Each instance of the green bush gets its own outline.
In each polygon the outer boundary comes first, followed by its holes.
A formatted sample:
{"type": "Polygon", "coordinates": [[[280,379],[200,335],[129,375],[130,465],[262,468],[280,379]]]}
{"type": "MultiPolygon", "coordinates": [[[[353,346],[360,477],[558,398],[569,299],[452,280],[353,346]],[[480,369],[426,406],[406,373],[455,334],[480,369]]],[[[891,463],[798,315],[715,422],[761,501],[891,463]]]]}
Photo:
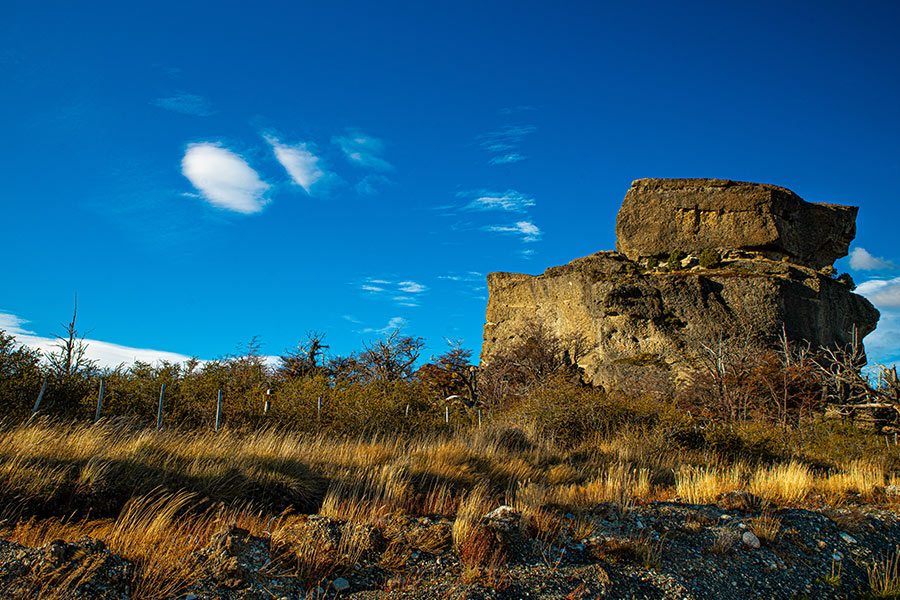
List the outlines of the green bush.
{"type": "Polygon", "coordinates": [[[701,267],[709,269],[718,266],[722,259],[720,254],[715,249],[706,249],[701,254],[699,258],[699,264],[701,267]]]}
{"type": "Polygon", "coordinates": [[[688,256],[687,254],[681,250],[676,249],[671,252],[667,260],[667,266],[670,272],[671,271],[681,270],[681,261],[688,256]]]}
{"type": "Polygon", "coordinates": [[[625,430],[649,430],[666,418],[671,406],[658,400],[625,395],[615,391],[610,392],[575,382],[565,377],[557,375],[525,397],[511,412],[515,422],[521,422],[538,438],[548,439],[562,447],[571,448],[578,446],[594,435],[609,436],[625,430]]]}
{"type": "Polygon", "coordinates": [[[647,259],[647,268],[650,269],[656,269],[659,265],[659,260],[655,257],[651,257],[647,259]]]}

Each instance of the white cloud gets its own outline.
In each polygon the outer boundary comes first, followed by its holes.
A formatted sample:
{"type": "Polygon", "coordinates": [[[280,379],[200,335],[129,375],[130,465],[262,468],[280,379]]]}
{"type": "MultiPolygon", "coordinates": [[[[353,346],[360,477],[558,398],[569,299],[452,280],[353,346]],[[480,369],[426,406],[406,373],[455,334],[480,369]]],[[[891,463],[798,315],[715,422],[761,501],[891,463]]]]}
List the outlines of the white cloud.
{"type": "Polygon", "coordinates": [[[199,95],[184,93],[179,93],[172,96],[160,98],[156,99],[153,104],[161,108],[178,113],[194,116],[210,116],[216,113],[207,99],[199,95]]]}
{"type": "MultiPolygon", "coordinates": [[[[123,363],[130,364],[138,360],[145,362],[154,363],[162,360],[179,363],[191,358],[177,353],[141,348],[135,348],[108,342],[87,338],[83,341],[86,345],[86,357],[91,360],[95,360],[100,367],[114,367],[123,363]]],[[[59,342],[56,338],[39,336],[23,327],[28,321],[8,313],[0,313],[0,328],[15,336],[18,342],[28,347],[48,354],[57,351],[59,342]]]]}
{"type": "Polygon", "coordinates": [[[869,280],[859,284],[855,291],[868,299],[878,308],[889,308],[900,309],[900,277],[886,280],[878,279],[869,280]]]}
{"type": "Polygon", "coordinates": [[[215,143],[197,143],[188,145],[182,161],[182,172],[199,192],[203,199],[216,207],[244,214],[259,213],[270,201],[265,195],[270,188],[269,184],[261,180],[257,172],[239,155],[215,143]]]}
{"type": "Polygon", "coordinates": [[[850,267],[855,270],[878,271],[892,270],[897,268],[897,264],[883,258],[873,256],[863,248],[857,247],[850,252],[850,267]]]}
{"type": "Polygon", "coordinates": [[[894,310],[881,310],[881,317],[875,331],[867,336],[864,341],[867,357],[870,365],[877,364],[887,365],[900,363],[900,345],[897,340],[900,339],[900,311],[894,310]]]}
{"type": "Polygon", "coordinates": [[[412,307],[419,307],[419,299],[415,296],[427,292],[429,287],[411,280],[396,282],[397,283],[384,279],[368,278],[360,285],[360,289],[370,296],[389,300],[401,306],[412,307]]]}
{"type": "Polygon", "coordinates": [[[300,186],[309,194],[313,185],[322,179],[326,174],[319,166],[320,159],[310,151],[305,143],[290,145],[281,143],[277,138],[268,135],[264,138],[272,147],[277,160],[283,166],[294,183],[300,186]]]}
{"type": "Polygon", "coordinates": [[[472,210],[500,210],[516,212],[525,212],[527,208],[535,206],[535,200],[531,197],[515,190],[510,189],[503,192],[496,192],[483,190],[478,192],[462,192],[456,195],[463,197],[474,197],[465,208],[472,210]]]}
{"type": "Polygon", "coordinates": [[[365,134],[358,130],[349,130],[345,136],[334,136],[331,141],[339,147],[349,161],[359,166],[382,171],[392,170],[394,166],[381,157],[384,147],[382,140],[365,134]]]}
{"type": "Polygon", "coordinates": [[[378,333],[383,335],[389,333],[394,330],[401,328],[407,323],[406,319],[399,317],[392,317],[384,328],[366,328],[361,331],[365,333],[378,333]]]}
{"type": "Polygon", "coordinates": [[[529,221],[520,221],[510,225],[497,225],[484,227],[486,231],[496,232],[506,234],[522,235],[522,242],[535,242],[539,240],[542,234],[538,227],[529,221]]]}
{"type": "Polygon", "coordinates": [[[396,296],[391,299],[396,302],[401,306],[412,307],[416,307],[420,305],[415,298],[407,296],[396,296]]]}
{"type": "Polygon", "coordinates": [[[447,280],[457,282],[479,282],[484,280],[482,273],[474,271],[470,271],[465,273],[450,273],[452,274],[438,276],[438,279],[447,280]]]}
{"type": "Polygon", "coordinates": [[[403,281],[398,284],[400,291],[407,293],[422,293],[426,291],[427,287],[419,283],[412,281],[403,281]]]}

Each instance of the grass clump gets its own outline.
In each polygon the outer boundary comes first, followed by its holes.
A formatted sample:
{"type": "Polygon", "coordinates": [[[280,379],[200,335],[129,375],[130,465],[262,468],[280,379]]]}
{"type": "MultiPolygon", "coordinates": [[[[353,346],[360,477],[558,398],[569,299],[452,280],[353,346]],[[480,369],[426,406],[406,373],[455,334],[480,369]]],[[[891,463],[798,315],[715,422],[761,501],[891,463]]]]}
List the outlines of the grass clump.
{"type": "Polygon", "coordinates": [[[868,569],[868,581],[871,588],[866,597],[874,599],[895,599],[900,598],[900,547],[896,547],[893,553],[873,563],[868,569]]]}

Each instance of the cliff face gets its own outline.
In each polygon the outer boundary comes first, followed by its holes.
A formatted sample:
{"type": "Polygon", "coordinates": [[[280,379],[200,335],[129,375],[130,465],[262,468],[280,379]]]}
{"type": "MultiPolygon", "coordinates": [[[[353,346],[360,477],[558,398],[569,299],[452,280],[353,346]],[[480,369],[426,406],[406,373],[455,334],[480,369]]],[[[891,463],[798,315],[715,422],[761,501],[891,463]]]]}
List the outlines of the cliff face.
{"type": "MultiPolygon", "coordinates": [[[[790,340],[807,340],[813,347],[849,343],[855,326],[862,337],[875,329],[879,313],[869,302],[841,283],[807,265],[767,258],[759,251],[722,251],[726,258],[714,268],[690,267],[669,273],[665,266],[652,268],[616,252],[600,252],[545,271],[541,276],[494,272],[488,275],[489,296],[481,359],[485,362],[523,335],[531,321],[539,321],[559,335],[581,334],[592,349],[579,363],[594,384],[621,386],[649,369],[676,375],[699,349],[699,343],[708,343],[718,335],[734,337],[753,332],[761,348],[772,344],[784,328],[790,340]]],[[[646,255],[666,254],[676,247],[664,250],[663,242],[646,255]]],[[[682,245],[678,248],[694,250],[710,242],[708,237],[692,246],[682,245]]],[[[725,233],[718,239],[740,239],[741,232],[725,233]]],[[[781,223],[781,232],[797,226],[791,221],[781,223]]],[[[856,214],[841,207],[829,214],[856,214]]],[[[663,227],[654,221],[647,221],[647,229],[663,227]]],[[[777,219],[762,211],[760,221],[777,219]]],[[[818,249],[829,245],[825,242],[814,242],[818,249]]],[[[838,229],[847,230],[845,222],[838,229]]],[[[681,245],[687,238],[677,238],[681,245]]]]}

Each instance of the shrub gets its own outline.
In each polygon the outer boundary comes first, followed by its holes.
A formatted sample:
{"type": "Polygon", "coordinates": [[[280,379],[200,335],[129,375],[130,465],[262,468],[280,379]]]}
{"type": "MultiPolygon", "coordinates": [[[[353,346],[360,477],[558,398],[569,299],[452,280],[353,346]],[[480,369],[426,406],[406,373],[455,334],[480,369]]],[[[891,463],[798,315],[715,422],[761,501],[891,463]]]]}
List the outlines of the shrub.
{"type": "Polygon", "coordinates": [[[699,263],[701,267],[709,269],[710,268],[714,268],[720,264],[721,260],[721,256],[715,249],[706,249],[701,254],[699,258],[699,263]]]}
{"type": "Polygon", "coordinates": [[[844,273],[836,278],[836,281],[845,285],[852,291],[856,289],[856,285],[849,273],[844,273]]]}
{"type": "Polygon", "coordinates": [[[659,260],[655,257],[651,257],[647,259],[647,268],[650,269],[656,269],[659,265],[659,260]]]}
{"type": "Polygon", "coordinates": [[[673,271],[681,269],[681,261],[688,256],[687,254],[681,250],[676,249],[671,252],[667,260],[667,266],[669,271],[673,271]]]}

